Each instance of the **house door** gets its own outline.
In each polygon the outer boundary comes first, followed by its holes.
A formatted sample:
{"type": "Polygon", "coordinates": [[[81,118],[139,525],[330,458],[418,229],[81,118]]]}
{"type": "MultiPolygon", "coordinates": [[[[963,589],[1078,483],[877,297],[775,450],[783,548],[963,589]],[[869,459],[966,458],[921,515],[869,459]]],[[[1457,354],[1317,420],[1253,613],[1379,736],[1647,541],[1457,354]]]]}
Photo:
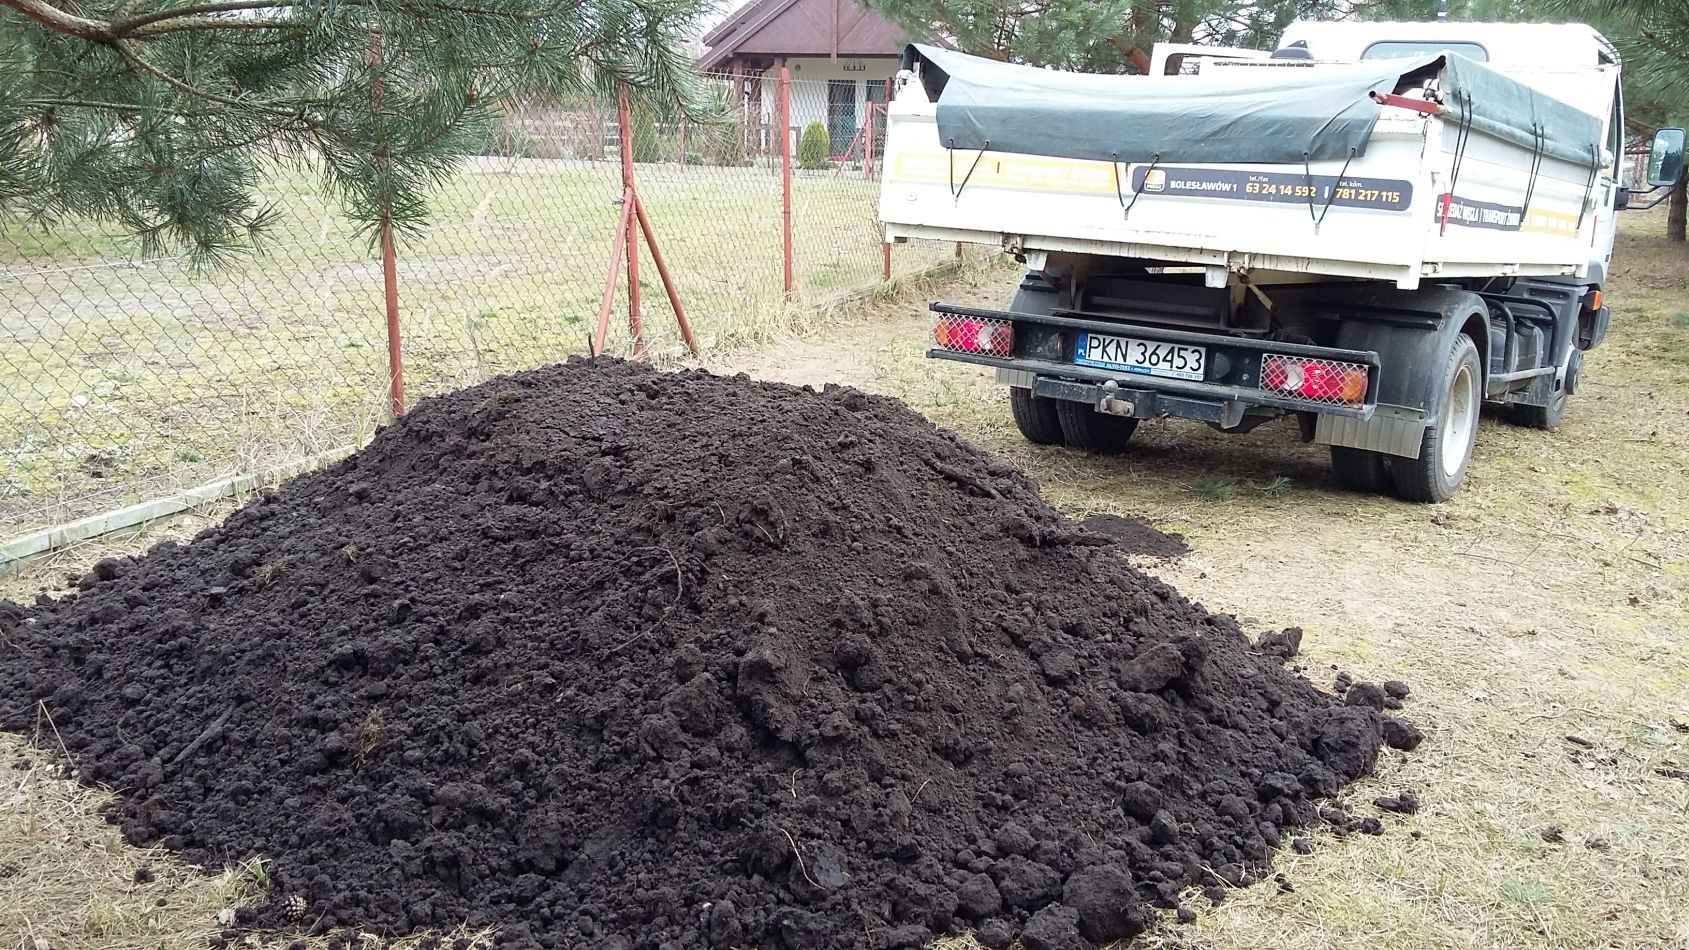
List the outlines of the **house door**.
{"type": "Polygon", "coordinates": [[[887,82],[869,80],[865,89],[865,97],[869,112],[869,118],[873,126],[873,145],[876,157],[883,153],[886,124],[886,118],[884,110],[886,104],[887,82]]]}
{"type": "Polygon", "coordinates": [[[828,80],[828,118],[827,125],[831,156],[842,155],[850,146],[858,130],[857,109],[857,83],[853,80],[828,80]]]}

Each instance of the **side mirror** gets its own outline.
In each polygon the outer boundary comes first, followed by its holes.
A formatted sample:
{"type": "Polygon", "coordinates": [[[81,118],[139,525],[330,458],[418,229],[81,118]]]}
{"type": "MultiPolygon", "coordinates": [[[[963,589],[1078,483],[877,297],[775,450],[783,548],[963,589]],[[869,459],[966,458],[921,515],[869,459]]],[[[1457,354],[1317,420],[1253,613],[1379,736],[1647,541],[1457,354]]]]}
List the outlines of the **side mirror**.
{"type": "Polygon", "coordinates": [[[1656,132],[1649,154],[1647,169],[1647,184],[1658,187],[1674,187],[1682,177],[1684,170],[1686,134],[1683,128],[1663,128],[1656,132]]]}

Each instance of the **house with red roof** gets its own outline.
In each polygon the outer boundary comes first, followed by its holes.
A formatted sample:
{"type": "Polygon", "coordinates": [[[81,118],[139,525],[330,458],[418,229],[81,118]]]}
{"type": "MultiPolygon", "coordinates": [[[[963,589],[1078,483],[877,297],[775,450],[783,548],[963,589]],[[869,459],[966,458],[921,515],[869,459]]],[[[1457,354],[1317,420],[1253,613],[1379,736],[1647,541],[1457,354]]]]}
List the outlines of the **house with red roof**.
{"type": "Polygon", "coordinates": [[[893,23],[854,0],[750,0],[702,38],[707,50],[697,61],[699,71],[728,79],[748,114],[765,125],[775,121],[780,70],[783,66],[791,73],[790,126],[794,136],[813,121],[827,127],[833,155],[844,155],[861,134],[873,103],[883,103],[908,35],[893,23]]]}

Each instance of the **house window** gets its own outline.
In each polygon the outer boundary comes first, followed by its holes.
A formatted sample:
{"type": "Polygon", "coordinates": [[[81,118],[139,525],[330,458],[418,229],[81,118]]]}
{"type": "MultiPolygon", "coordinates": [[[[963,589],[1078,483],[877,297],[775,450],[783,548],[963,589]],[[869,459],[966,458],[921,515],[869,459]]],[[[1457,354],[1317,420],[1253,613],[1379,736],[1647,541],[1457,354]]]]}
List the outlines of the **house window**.
{"type": "Polygon", "coordinates": [[[858,128],[858,97],[856,80],[828,80],[828,109],[827,128],[832,155],[842,155],[855,138],[858,128]]]}

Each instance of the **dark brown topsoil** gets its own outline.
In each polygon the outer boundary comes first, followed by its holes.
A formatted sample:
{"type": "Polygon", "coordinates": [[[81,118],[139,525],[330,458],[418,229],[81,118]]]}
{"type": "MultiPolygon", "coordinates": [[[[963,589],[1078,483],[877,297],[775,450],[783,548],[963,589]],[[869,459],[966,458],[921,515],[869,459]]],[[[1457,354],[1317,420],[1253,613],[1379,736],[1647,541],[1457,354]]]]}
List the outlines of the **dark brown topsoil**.
{"type": "Polygon", "coordinates": [[[1190,551],[1182,535],[1165,533],[1153,527],[1149,521],[1141,517],[1119,515],[1108,513],[1096,513],[1085,518],[1079,523],[1086,530],[1112,538],[1120,544],[1124,552],[1166,560],[1179,558],[1190,551]]]}
{"type": "Polygon", "coordinates": [[[617,363],[570,362],[426,402],[355,456],[250,504],[185,546],[166,542],[139,559],[102,561],[76,596],[26,609],[0,604],[0,725],[30,733],[47,714],[86,779],[120,791],[113,815],[135,843],[165,845],[209,866],[258,854],[271,860],[269,902],[242,915],[259,926],[360,927],[391,933],[455,923],[502,926],[510,944],[567,947],[913,948],[936,934],[974,926],[994,946],[1018,934],[1027,950],[1075,948],[1137,932],[1192,884],[1216,891],[1257,877],[1288,828],[1318,820],[1311,800],[1372,769],[1386,729],[1377,708],[1330,699],[1253,647],[1230,617],[1212,615],[1129,566],[1111,540],[1079,528],[1043,502],[1031,481],[893,401],[846,389],[811,390],[617,363]]]}

